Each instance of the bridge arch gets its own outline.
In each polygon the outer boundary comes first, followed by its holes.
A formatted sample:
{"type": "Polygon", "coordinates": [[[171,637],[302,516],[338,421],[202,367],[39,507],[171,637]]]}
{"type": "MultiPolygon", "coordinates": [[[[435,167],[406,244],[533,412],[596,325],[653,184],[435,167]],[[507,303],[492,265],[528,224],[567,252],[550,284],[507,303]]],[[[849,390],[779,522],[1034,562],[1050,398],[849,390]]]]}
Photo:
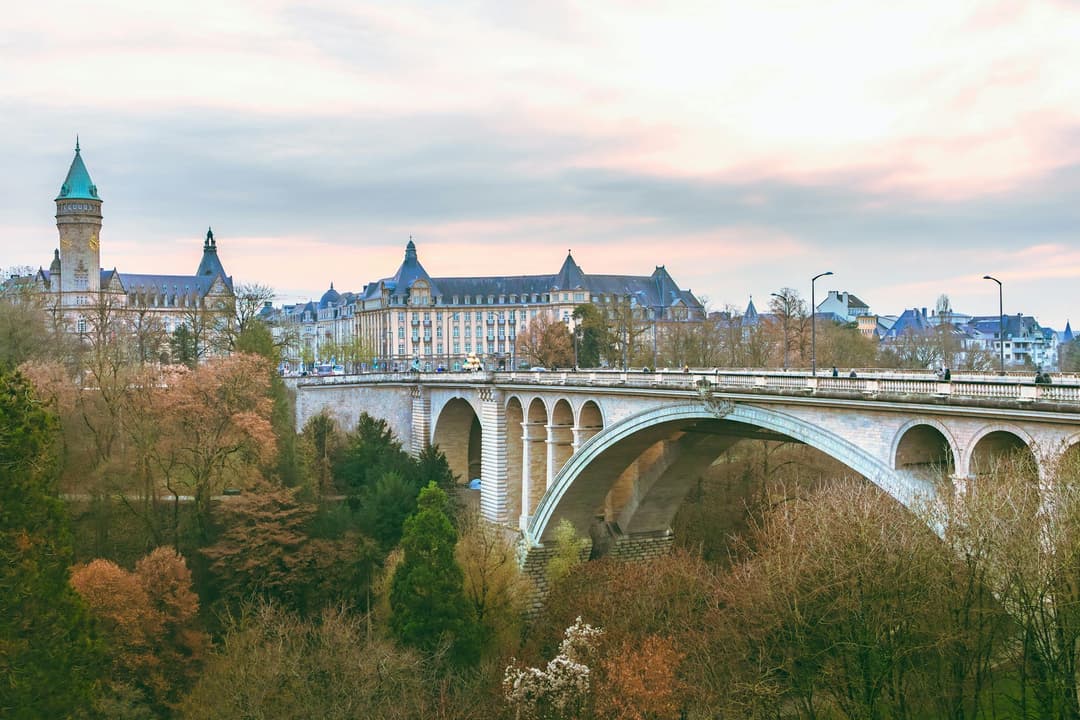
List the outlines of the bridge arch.
{"type": "Polygon", "coordinates": [[[1075,434],[1063,442],[1061,452],[1057,454],[1053,461],[1055,474],[1054,481],[1059,482],[1075,482],[1080,481],[1080,434],[1075,434]]]}
{"type": "Polygon", "coordinates": [[[1000,424],[990,424],[982,428],[973,435],[967,447],[964,464],[967,476],[974,477],[989,474],[997,463],[1011,455],[1019,456],[1031,464],[1032,469],[1037,473],[1041,471],[1041,466],[1036,448],[1036,444],[1032,436],[1022,429],[1012,425],[1000,424]]]}
{"type": "Polygon", "coordinates": [[[937,470],[943,470],[950,476],[955,474],[959,455],[958,446],[955,439],[949,429],[939,421],[929,418],[917,418],[907,422],[896,431],[889,455],[891,467],[896,470],[905,470],[915,472],[928,477],[937,470]]]}
{"type": "Polygon", "coordinates": [[[482,429],[478,414],[472,404],[462,397],[452,397],[440,408],[432,433],[432,443],[438,446],[446,457],[451,470],[458,478],[460,482],[467,483],[472,479],[482,477],[482,429]]]}
{"type": "MultiPolygon", "coordinates": [[[[933,496],[931,484],[908,473],[894,470],[869,452],[840,436],[789,414],[753,405],[736,404],[720,419],[700,403],[666,405],[635,414],[605,428],[581,446],[557,475],[540,502],[526,529],[526,541],[537,545],[549,539],[557,523],[565,517],[584,535],[588,535],[594,516],[619,473],[644,449],[656,447],[660,441],[683,428],[699,423],[719,422],[740,424],[784,435],[822,451],[864,476],[907,507],[913,507],[919,497],[933,496]]],[[[636,532],[658,532],[666,530],[684,494],[673,493],[656,483],[658,512],[651,512],[651,527],[637,526],[636,532]]],[[[647,510],[652,501],[651,488],[647,488],[644,495],[637,497],[635,511],[647,510]]],[[[690,443],[708,449],[707,432],[695,433],[690,443]]],[[[680,462],[682,457],[672,457],[669,467],[680,462]]]]}
{"type": "Polygon", "coordinates": [[[578,410],[574,441],[575,449],[579,448],[592,437],[601,431],[606,425],[601,408],[596,401],[590,399],[584,402],[578,410]]]}

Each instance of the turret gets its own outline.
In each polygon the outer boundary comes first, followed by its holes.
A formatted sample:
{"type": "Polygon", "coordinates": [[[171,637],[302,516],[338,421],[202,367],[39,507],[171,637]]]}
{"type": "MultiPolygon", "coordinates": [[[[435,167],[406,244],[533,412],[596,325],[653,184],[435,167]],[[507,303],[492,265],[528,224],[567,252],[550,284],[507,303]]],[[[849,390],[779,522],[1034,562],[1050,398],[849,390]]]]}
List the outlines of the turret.
{"type": "MultiPolygon", "coordinates": [[[[81,150],[77,139],[74,158],[56,199],[56,217],[60,246],[56,259],[63,270],[60,278],[60,291],[64,293],[88,293],[82,303],[90,303],[89,293],[97,293],[100,288],[100,232],[102,221],[101,208],[102,202],[81,157],[81,150]]],[[[65,300],[64,304],[80,304],[77,299],[65,300]]]]}
{"type": "Polygon", "coordinates": [[[49,289],[54,292],[59,292],[60,288],[62,269],[59,253],[59,249],[54,249],[54,257],[50,265],[49,272],[49,289]]]}
{"type": "Polygon", "coordinates": [[[208,276],[221,275],[224,279],[225,273],[217,253],[216,241],[211,228],[208,229],[204,243],[203,254],[202,258],[196,272],[196,276],[208,276]]]}

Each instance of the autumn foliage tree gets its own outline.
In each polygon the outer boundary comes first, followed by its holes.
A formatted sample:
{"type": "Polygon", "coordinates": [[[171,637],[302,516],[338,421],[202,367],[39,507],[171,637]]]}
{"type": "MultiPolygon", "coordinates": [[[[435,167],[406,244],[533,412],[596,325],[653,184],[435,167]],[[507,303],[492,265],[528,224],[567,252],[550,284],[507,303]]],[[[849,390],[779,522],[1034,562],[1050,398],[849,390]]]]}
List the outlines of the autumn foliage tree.
{"type": "Polygon", "coordinates": [[[393,719],[444,717],[434,695],[438,687],[430,661],[415,651],[395,646],[392,642],[369,634],[361,617],[333,608],[326,609],[317,619],[306,620],[275,604],[256,604],[234,619],[192,693],[185,700],[181,715],[188,720],[218,720],[222,718],[250,718],[350,720],[357,717],[393,719]]]}
{"type": "Polygon", "coordinates": [[[222,504],[216,516],[223,528],[216,542],[201,551],[209,560],[217,591],[227,608],[235,609],[254,598],[275,602],[300,613],[317,612],[329,604],[347,607],[360,606],[373,573],[381,558],[376,545],[369,539],[354,531],[347,531],[336,537],[316,537],[309,531],[317,510],[316,505],[299,500],[299,489],[280,488],[264,485],[222,504]]]}
{"type": "Polygon", "coordinates": [[[103,632],[111,651],[112,667],[109,683],[113,707],[133,697],[140,698],[155,712],[164,712],[176,703],[196,677],[200,662],[209,644],[207,636],[198,627],[199,601],[192,588],[191,574],[183,558],[171,548],[159,548],[138,562],[134,572],[128,572],[110,561],[99,559],[72,569],[71,584],[87,604],[103,632]]]}
{"type": "Polygon", "coordinates": [[[176,499],[181,495],[193,495],[196,541],[202,543],[208,538],[212,497],[222,491],[228,482],[250,483],[259,477],[259,468],[271,460],[276,446],[271,420],[272,402],[269,396],[269,376],[266,359],[252,355],[232,355],[198,367],[194,370],[175,369],[163,378],[164,387],[158,398],[158,410],[163,432],[155,449],[154,460],[169,491],[176,499]]]}
{"type": "Polygon", "coordinates": [[[516,337],[516,352],[518,356],[543,367],[567,367],[573,365],[573,340],[566,324],[547,313],[541,313],[531,320],[525,331],[516,337]]]}

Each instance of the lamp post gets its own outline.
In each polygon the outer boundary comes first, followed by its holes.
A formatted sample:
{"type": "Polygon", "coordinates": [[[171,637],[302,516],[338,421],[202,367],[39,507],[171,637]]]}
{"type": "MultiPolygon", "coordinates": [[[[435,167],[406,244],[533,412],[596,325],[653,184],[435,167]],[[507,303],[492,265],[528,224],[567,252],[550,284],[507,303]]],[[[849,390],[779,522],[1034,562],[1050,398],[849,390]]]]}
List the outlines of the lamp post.
{"type": "Polygon", "coordinates": [[[789,343],[788,324],[790,313],[789,297],[774,292],[770,295],[777,298],[783,302],[784,310],[783,326],[784,338],[784,357],[783,364],[785,371],[788,367],[788,351],[789,343]]]}
{"type": "Polygon", "coordinates": [[[625,373],[628,369],[628,347],[630,332],[629,326],[631,313],[631,297],[629,293],[624,294],[625,304],[625,314],[623,320],[624,326],[623,359],[623,370],[625,373]]]}
{"type": "Polygon", "coordinates": [[[572,331],[573,348],[574,354],[574,368],[575,372],[579,368],[578,349],[578,344],[580,333],[580,329],[576,323],[572,331]]]}
{"type": "Polygon", "coordinates": [[[999,289],[999,313],[998,317],[999,321],[999,375],[1005,375],[1004,362],[1004,326],[1003,303],[1002,284],[1000,280],[988,275],[984,275],[982,279],[990,280],[996,283],[999,289]]]}
{"type": "Polygon", "coordinates": [[[816,312],[815,289],[815,281],[821,277],[833,275],[833,271],[827,271],[814,276],[811,281],[811,315],[812,337],[812,375],[816,377],[816,312]]]}

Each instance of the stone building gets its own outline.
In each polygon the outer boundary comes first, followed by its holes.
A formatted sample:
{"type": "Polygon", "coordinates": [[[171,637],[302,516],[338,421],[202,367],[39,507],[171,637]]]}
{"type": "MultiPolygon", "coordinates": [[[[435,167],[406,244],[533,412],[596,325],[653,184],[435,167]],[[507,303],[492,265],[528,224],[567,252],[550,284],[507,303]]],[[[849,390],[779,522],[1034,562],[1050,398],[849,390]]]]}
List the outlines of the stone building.
{"type": "Polygon", "coordinates": [[[359,293],[340,293],[331,287],[318,302],[282,307],[282,319],[298,326],[294,336],[301,338],[302,347],[293,354],[322,361],[332,360],[325,348],[339,349],[346,344],[364,348],[363,366],[396,369],[418,366],[422,369],[458,369],[470,354],[475,354],[490,368],[519,366],[515,345],[518,334],[524,332],[529,323],[543,314],[574,329],[573,310],[582,303],[592,303],[611,315],[618,309],[626,310],[643,329],[644,345],[658,341],[674,326],[704,321],[704,307],[691,291],[680,288],[663,266],[644,276],[585,274],[569,252],[557,274],[484,277],[432,277],[420,262],[414,241],[408,240],[403,261],[394,275],[367,283],[359,293]]]}
{"type": "Polygon", "coordinates": [[[86,167],[77,141],[74,157],[55,201],[59,245],[47,270],[40,268],[31,281],[44,300],[46,307],[75,331],[85,333],[102,307],[119,310],[126,317],[138,316],[141,323],[151,323],[167,334],[182,326],[203,321],[218,325],[231,317],[235,298],[232,277],[227,275],[219,258],[216,240],[209,229],[206,235],[201,258],[194,273],[190,275],[132,273],[100,268],[100,245],[103,201],[86,167]]]}

